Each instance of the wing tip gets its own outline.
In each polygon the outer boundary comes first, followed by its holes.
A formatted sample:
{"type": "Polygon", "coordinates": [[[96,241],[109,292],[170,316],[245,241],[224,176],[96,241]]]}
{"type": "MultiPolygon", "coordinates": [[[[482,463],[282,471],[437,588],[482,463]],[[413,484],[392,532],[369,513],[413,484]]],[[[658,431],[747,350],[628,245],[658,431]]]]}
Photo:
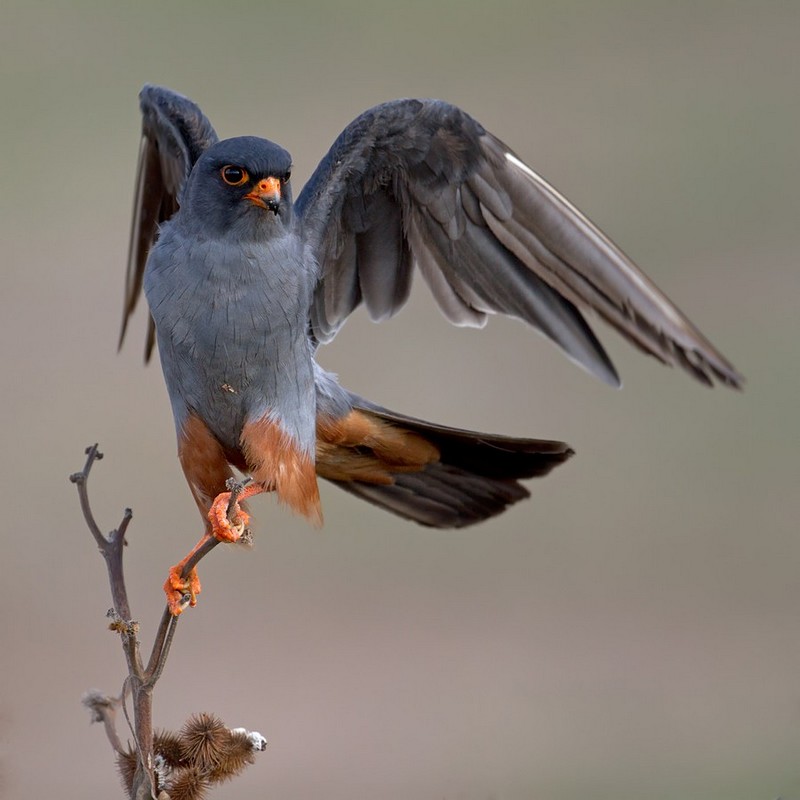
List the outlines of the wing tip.
{"type": "Polygon", "coordinates": [[[716,383],[710,382],[712,388],[718,384],[736,391],[743,391],[746,383],[746,378],[740,373],[732,367],[722,370],[712,366],[713,373],[716,383]]]}

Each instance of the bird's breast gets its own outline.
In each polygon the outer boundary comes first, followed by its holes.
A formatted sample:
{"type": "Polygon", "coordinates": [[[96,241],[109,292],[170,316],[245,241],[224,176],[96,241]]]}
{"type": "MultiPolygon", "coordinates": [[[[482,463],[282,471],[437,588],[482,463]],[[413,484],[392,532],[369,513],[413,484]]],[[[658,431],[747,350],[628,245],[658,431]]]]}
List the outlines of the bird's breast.
{"type": "Polygon", "coordinates": [[[288,433],[303,440],[313,438],[313,413],[306,408],[314,399],[313,370],[307,336],[308,309],[312,285],[294,253],[286,247],[243,248],[211,242],[195,242],[170,250],[168,241],[160,254],[156,248],[146,275],[146,290],[157,331],[162,364],[171,396],[191,411],[198,414],[226,447],[237,448],[244,423],[268,413],[281,420],[288,433]]]}

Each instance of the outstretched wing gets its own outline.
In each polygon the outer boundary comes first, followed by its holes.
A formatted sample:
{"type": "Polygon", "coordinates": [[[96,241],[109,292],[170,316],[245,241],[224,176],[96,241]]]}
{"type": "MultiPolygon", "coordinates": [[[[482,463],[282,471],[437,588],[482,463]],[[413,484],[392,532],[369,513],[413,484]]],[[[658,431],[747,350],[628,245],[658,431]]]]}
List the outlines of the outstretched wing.
{"type": "Polygon", "coordinates": [[[601,231],[506,146],[473,119],[454,106],[435,100],[398,100],[369,109],[343,131],[301,192],[295,205],[322,270],[311,314],[312,331],[320,343],[332,339],[349,314],[363,301],[372,319],[383,320],[398,311],[408,297],[414,264],[418,265],[446,317],[455,324],[481,326],[493,312],[522,319],[556,342],[575,361],[608,383],[619,385],[615,369],[578,309],[592,309],[640,349],[671,365],[678,364],[704,383],[720,382],[737,388],[743,380],[732,366],[655,285],[601,231]]]}
{"type": "MultiPolygon", "coordinates": [[[[123,317],[119,343],[120,348],[124,339],[128,322],[142,293],[142,284],[147,256],[157,237],[159,225],[170,218],[179,206],[182,188],[195,162],[206,149],[218,141],[217,134],[198,106],[184,96],[162,87],[146,85],[139,95],[143,121],[126,279],[123,317]]],[[[155,341],[155,329],[151,318],[148,326],[145,360],[149,360],[155,341]]]]}

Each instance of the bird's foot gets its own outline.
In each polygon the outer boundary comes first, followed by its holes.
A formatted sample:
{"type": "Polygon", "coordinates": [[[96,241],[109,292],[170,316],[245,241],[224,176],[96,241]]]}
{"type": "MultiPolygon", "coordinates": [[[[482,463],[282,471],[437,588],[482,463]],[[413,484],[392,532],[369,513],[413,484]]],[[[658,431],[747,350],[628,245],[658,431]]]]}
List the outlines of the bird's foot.
{"type": "Polygon", "coordinates": [[[232,491],[223,492],[216,497],[208,513],[208,518],[212,527],[212,535],[221,542],[238,542],[247,529],[250,521],[250,516],[238,503],[249,497],[266,491],[264,484],[253,482],[243,485],[229,482],[228,487],[235,487],[236,495],[236,501],[231,505],[232,491]]]}
{"type": "Polygon", "coordinates": [[[196,569],[192,569],[186,577],[181,577],[187,558],[170,568],[168,577],[164,584],[163,588],[166,595],[167,603],[170,613],[174,616],[178,616],[189,606],[194,607],[197,602],[197,597],[201,590],[201,584],[196,569]]]}
{"type": "Polygon", "coordinates": [[[242,509],[237,500],[232,506],[230,516],[228,512],[231,498],[231,492],[223,492],[216,497],[208,513],[208,518],[212,527],[212,535],[221,542],[232,543],[237,542],[246,530],[250,520],[249,514],[242,509]]]}
{"type": "Polygon", "coordinates": [[[188,555],[180,562],[170,569],[164,588],[170,613],[174,616],[181,614],[187,607],[196,605],[201,586],[196,570],[192,568],[184,578],[183,573],[189,563],[194,564],[218,542],[233,543],[241,540],[250,520],[249,514],[241,508],[238,501],[264,491],[264,485],[257,483],[252,483],[242,488],[238,488],[237,499],[231,506],[231,491],[225,492],[216,497],[208,513],[208,518],[211,524],[211,531],[206,533],[188,555]]]}

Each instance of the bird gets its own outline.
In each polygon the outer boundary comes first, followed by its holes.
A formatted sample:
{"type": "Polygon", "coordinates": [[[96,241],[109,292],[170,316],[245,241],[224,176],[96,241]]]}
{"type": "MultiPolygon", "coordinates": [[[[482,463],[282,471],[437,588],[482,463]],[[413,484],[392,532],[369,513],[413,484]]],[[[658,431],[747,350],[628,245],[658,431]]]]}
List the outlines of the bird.
{"type": "Polygon", "coordinates": [[[345,127],[294,200],[291,181],[292,158],[286,149],[262,137],[242,136],[221,140],[199,106],[164,86],[146,85],[139,94],[142,129],[119,347],[143,292],[150,310],[144,358],[149,361],[156,342],[176,426],[178,458],[205,525],[203,536],[187,557],[171,568],[164,588],[172,615],[194,605],[201,587],[195,568],[182,578],[190,557],[207,541],[237,542],[250,522],[244,499],[260,492],[274,492],[281,503],[318,526],[322,521],[318,477],[398,516],[434,528],[461,528],[492,517],[531,494],[521,481],[545,475],[574,455],[566,442],[489,434],[445,426],[397,413],[350,392],[316,362],[318,348],[333,339],[351,313],[362,304],[374,322],[391,318],[408,300],[413,275],[419,270],[445,317],[455,325],[481,327],[494,313],[518,318],[555,343],[573,361],[607,384],[620,386],[617,371],[583,315],[591,311],[644,353],[679,367],[704,384],[741,388],[744,377],[606,235],[510,148],[460,108],[438,99],[398,99],[370,108],[345,127]],[[235,500],[229,490],[233,467],[252,479],[235,500]]]}

